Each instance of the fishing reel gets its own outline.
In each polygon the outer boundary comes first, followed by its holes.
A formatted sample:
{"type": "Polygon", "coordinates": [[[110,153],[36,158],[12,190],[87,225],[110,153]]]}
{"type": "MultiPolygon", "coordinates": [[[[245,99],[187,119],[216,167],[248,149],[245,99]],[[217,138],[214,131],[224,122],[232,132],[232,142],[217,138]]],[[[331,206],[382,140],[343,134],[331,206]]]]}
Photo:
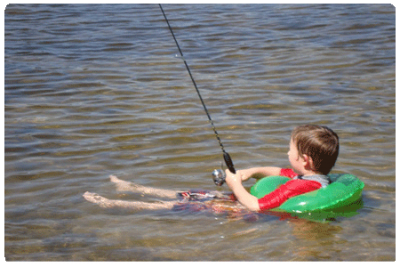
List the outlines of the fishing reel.
{"type": "MultiPolygon", "coordinates": [[[[221,165],[221,169],[216,169],[212,172],[212,176],[214,183],[218,186],[222,186],[225,182],[226,176],[225,172],[222,169],[222,163],[221,165]]],[[[236,172],[229,154],[224,151],[223,156],[224,156],[224,160],[228,168],[231,172],[235,174],[236,172]]]]}
{"type": "Polygon", "coordinates": [[[221,169],[215,169],[212,173],[212,177],[215,184],[215,185],[220,186],[222,186],[225,182],[226,176],[225,172],[221,169]]]}

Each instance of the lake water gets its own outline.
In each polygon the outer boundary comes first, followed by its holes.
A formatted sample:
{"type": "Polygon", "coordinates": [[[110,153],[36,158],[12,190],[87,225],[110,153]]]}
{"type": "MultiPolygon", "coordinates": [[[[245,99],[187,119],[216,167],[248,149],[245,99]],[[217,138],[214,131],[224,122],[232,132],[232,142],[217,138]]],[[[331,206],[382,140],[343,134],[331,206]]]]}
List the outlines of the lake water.
{"type": "Polygon", "coordinates": [[[262,215],[257,221],[235,220],[228,216],[202,212],[105,210],[83,199],[82,194],[89,190],[111,199],[157,201],[137,195],[117,192],[107,176],[113,174],[124,180],[154,187],[182,190],[192,188],[226,191],[228,187],[216,188],[211,179],[211,170],[221,167],[222,157],[220,148],[183,63],[158,5],[11,5],[5,9],[5,191],[5,257],[7,261],[234,261],[395,261],[395,6],[388,5],[163,5],[169,20],[225,147],[238,169],[260,166],[288,167],[287,153],[290,133],[295,126],[308,123],[325,125],[337,131],[341,141],[340,155],[333,172],[356,174],[365,184],[361,208],[351,216],[340,216],[330,221],[284,218],[271,214],[262,215]]]}

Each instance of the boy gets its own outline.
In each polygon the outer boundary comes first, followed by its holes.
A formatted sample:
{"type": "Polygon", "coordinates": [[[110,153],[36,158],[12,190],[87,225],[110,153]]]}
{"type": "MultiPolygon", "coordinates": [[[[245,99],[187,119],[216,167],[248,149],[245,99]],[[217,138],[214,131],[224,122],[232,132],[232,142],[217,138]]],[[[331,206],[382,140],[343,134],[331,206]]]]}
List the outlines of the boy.
{"type": "Polygon", "coordinates": [[[180,198],[180,201],[162,201],[157,203],[133,202],[115,200],[110,200],[92,193],[87,192],[83,195],[86,200],[95,203],[104,208],[123,207],[121,208],[154,210],[161,209],[179,209],[188,208],[192,210],[197,210],[210,209],[215,212],[219,212],[227,209],[236,211],[246,208],[252,211],[261,211],[271,209],[277,207],[289,198],[301,194],[316,190],[329,184],[329,178],[326,176],[334,165],[338,156],[339,148],[339,138],[333,131],[326,127],[313,125],[304,125],[294,129],[291,136],[290,147],[288,154],[290,163],[293,169],[283,169],[276,167],[263,167],[238,170],[235,175],[226,169],[226,182],[236,198],[232,198],[228,195],[217,191],[213,192],[199,192],[193,191],[183,192],[145,187],[120,180],[113,176],[110,177],[112,182],[116,183],[118,191],[128,191],[168,198],[180,198]],[[276,175],[286,176],[295,179],[290,180],[269,194],[260,199],[253,196],[243,187],[242,182],[252,178],[259,178],[276,175]],[[215,199],[223,200],[225,201],[212,201],[215,199]]]}
{"type": "Polygon", "coordinates": [[[247,169],[237,171],[235,175],[226,169],[226,182],[228,186],[233,192],[239,202],[250,210],[255,211],[268,210],[279,206],[289,198],[301,194],[313,191],[326,186],[330,183],[329,179],[327,175],[335,164],[339,151],[339,139],[336,133],[326,127],[314,125],[304,125],[294,129],[291,136],[290,147],[288,154],[290,163],[293,169],[283,169],[275,167],[264,167],[247,169]],[[276,175],[286,176],[295,179],[290,180],[269,194],[259,200],[244,189],[242,182],[247,180],[251,177],[258,178],[276,175]]]}

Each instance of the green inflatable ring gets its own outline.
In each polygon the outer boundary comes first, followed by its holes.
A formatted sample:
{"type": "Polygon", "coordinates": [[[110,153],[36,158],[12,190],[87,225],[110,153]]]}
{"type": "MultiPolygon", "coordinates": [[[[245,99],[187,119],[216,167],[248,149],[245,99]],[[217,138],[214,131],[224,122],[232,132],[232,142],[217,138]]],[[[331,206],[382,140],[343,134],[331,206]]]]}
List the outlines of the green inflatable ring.
{"type": "MultiPolygon", "coordinates": [[[[332,174],[328,175],[332,182],[326,187],[307,193],[290,198],[278,207],[271,211],[280,211],[294,213],[301,213],[325,210],[332,210],[346,206],[358,201],[361,197],[362,191],[364,187],[364,183],[355,176],[350,174],[332,174]]],[[[271,176],[260,179],[250,190],[250,193],[258,198],[261,198],[289,180],[289,178],[280,176],[271,176]]]]}

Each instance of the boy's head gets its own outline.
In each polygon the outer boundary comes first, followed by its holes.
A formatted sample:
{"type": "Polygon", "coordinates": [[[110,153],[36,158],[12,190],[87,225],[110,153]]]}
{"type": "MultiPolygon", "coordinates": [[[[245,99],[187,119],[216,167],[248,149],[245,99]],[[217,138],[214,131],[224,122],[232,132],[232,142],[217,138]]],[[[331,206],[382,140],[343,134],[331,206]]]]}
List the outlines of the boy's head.
{"type": "Polygon", "coordinates": [[[312,159],[312,169],[313,171],[327,175],[335,164],[339,153],[339,138],[336,133],[327,127],[323,126],[311,125],[302,125],[304,126],[299,126],[294,129],[291,135],[291,140],[298,151],[298,156],[306,155],[312,159]]]}

